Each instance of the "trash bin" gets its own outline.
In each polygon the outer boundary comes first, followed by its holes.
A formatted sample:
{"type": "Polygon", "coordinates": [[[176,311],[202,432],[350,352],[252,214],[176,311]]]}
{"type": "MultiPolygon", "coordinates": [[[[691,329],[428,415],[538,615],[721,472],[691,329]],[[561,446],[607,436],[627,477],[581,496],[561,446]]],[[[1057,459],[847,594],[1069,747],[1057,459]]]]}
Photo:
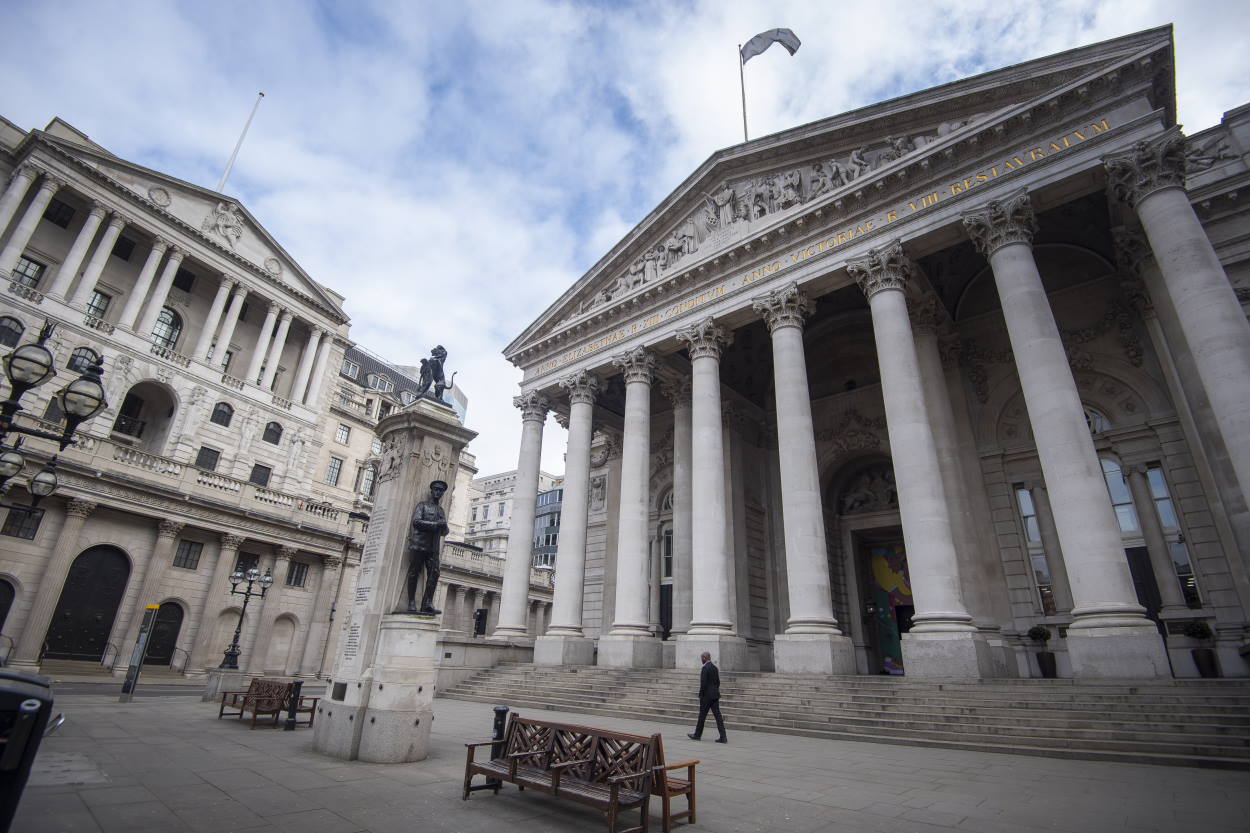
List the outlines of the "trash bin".
{"type": "Polygon", "coordinates": [[[8,669],[0,669],[0,767],[0,833],[7,833],[22,795],[30,770],[52,714],[53,698],[49,680],[34,674],[8,669]]]}

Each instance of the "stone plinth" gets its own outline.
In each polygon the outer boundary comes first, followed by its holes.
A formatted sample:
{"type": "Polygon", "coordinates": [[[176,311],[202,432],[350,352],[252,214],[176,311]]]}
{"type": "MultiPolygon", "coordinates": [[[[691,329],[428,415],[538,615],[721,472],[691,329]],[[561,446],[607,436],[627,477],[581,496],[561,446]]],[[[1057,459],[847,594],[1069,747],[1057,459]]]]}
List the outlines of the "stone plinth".
{"type": "Polygon", "coordinates": [[[595,647],[593,638],[562,635],[545,635],[537,637],[534,643],[533,662],[537,665],[551,665],[555,666],[574,665],[590,665],[594,663],[595,647]]]}
{"type": "Polygon", "coordinates": [[[702,664],[700,657],[703,652],[709,653],[714,663],[723,671],[734,671],[749,670],[750,666],[749,650],[744,638],[734,635],[702,634],[688,634],[678,636],[676,649],[675,664],[677,668],[699,668],[702,664]]]}
{"type": "Polygon", "coordinates": [[[814,633],[795,633],[791,634],[778,634],[774,639],[774,656],[775,668],[778,673],[804,673],[834,675],[854,675],[856,671],[854,648],[851,639],[842,635],[814,633]]]}
{"type": "Polygon", "coordinates": [[[415,504],[427,494],[431,481],[442,480],[450,485],[442,505],[450,506],[460,452],[476,434],[460,425],[451,408],[427,399],[421,399],[378,423],[377,433],[384,443],[377,492],[357,575],[355,594],[326,696],[319,704],[314,730],[314,747],[322,753],[349,760],[398,763],[421,760],[426,757],[437,669],[439,618],[398,612],[405,605],[403,582],[410,518],[415,504]]]}
{"type": "Polygon", "coordinates": [[[662,655],[661,641],[651,636],[619,635],[608,634],[600,638],[596,662],[598,666],[622,668],[660,668],[662,655]]]}
{"type": "Polygon", "coordinates": [[[994,676],[996,665],[992,650],[982,634],[975,632],[953,631],[921,632],[913,631],[902,635],[902,648],[905,672],[909,678],[937,677],[985,678],[994,676]]]}

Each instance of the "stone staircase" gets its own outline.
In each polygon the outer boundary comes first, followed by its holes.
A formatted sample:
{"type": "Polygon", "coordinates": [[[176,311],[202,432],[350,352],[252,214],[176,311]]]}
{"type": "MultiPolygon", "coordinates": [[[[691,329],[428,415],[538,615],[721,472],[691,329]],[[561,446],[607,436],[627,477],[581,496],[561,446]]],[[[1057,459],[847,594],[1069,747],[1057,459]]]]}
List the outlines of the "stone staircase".
{"type": "MultiPolygon", "coordinates": [[[[903,677],[825,676],[722,672],[722,701],[728,728],[834,739],[1144,763],[1250,769],[1250,681],[1231,680],[1076,682],[1069,680],[909,680],[903,677]]],[[[697,716],[697,672],[686,670],[630,670],[593,667],[541,667],[525,664],[505,664],[478,674],[442,692],[438,696],[506,705],[518,710],[541,709],[613,716],[693,726],[697,716]]]]}

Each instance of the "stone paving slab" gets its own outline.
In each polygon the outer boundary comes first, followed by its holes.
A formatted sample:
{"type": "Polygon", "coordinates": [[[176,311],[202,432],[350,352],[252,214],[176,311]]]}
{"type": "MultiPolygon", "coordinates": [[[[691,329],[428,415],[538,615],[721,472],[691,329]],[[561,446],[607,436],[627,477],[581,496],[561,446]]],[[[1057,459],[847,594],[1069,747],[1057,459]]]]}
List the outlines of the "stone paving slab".
{"type": "MultiPolygon", "coordinates": [[[[437,699],[429,759],[415,764],[382,765],[339,761],[314,752],[308,728],[287,732],[216,718],[216,706],[185,697],[152,697],[121,705],[112,696],[64,695],[55,703],[69,718],[58,734],[45,740],[12,829],[16,833],[496,833],[585,833],[607,829],[599,812],[508,785],[497,795],[481,791],[461,801],[466,741],[488,739],[493,715],[490,704],[437,699]]],[[[1048,758],[736,732],[727,745],[689,741],[680,726],[522,708],[524,714],[640,733],[663,732],[669,759],[698,758],[698,825],[676,824],[675,831],[730,833],[951,833],[1106,833],[1250,833],[1250,772],[1048,758]]],[[[652,830],[659,830],[659,804],[652,800],[652,830]]]]}

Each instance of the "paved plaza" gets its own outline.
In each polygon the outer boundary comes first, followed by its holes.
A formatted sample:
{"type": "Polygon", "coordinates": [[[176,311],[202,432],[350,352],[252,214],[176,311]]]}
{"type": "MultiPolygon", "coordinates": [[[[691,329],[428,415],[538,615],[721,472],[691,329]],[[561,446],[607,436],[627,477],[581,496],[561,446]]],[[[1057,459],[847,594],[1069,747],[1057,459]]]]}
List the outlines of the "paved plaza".
{"type": "MultiPolygon", "coordinates": [[[[430,758],[415,764],[378,765],[337,761],[313,752],[311,730],[250,729],[238,720],[217,720],[217,706],[192,697],[151,697],[120,705],[112,695],[61,695],[56,704],[69,718],[59,733],[45,740],[13,828],[14,833],[225,833],[229,831],[307,833],[432,833],[439,831],[531,833],[588,833],[607,829],[595,811],[506,785],[498,796],[478,791],[466,802],[460,799],[466,740],[487,739],[492,716],[490,705],[437,699],[430,758]]],[[[1250,772],[1121,764],[823,740],[762,733],[732,732],[729,745],[687,741],[688,727],[545,711],[542,716],[643,733],[662,731],[669,760],[698,757],[699,824],[674,826],[676,831],[789,831],[793,833],[925,833],[954,830],[999,833],[1140,831],[1221,833],[1250,830],[1250,772]]],[[[652,800],[652,830],[659,830],[659,802],[652,800]]]]}

